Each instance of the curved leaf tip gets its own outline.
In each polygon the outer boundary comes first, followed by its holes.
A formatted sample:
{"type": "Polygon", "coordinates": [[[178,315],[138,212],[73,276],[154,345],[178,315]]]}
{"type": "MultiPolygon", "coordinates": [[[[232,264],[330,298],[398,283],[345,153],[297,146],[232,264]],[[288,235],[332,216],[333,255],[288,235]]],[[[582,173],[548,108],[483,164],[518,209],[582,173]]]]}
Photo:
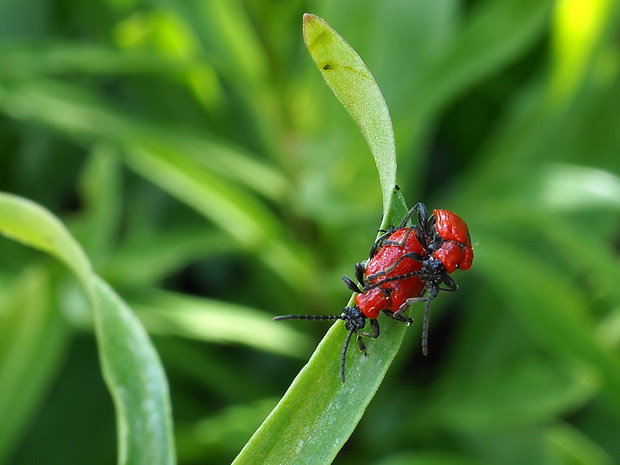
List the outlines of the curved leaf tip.
{"type": "Polygon", "coordinates": [[[311,56],[328,85],[359,127],[368,144],[377,165],[383,198],[384,215],[389,212],[396,179],[396,155],[394,135],[387,105],[373,77],[360,57],[348,43],[322,19],[314,15],[306,13],[303,17],[303,30],[304,40],[311,56]]]}

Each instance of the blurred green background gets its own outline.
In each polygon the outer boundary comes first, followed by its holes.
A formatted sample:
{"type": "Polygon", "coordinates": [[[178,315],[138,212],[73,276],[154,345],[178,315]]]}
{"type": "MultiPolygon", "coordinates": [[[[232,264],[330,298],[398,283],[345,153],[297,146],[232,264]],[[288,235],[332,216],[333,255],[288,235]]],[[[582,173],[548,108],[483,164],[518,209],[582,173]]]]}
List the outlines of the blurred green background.
{"type": "MultiPolygon", "coordinates": [[[[327,329],[328,323],[272,322],[272,316],[291,313],[338,314],[350,295],[340,278],[366,257],[381,217],[380,190],[373,161],[359,131],[322,80],[304,47],[300,20],[304,11],[320,15],[359,52],[382,89],[393,118],[399,159],[398,181],[407,202],[454,210],[469,223],[476,256],[472,270],[454,274],[461,290],[433,302],[428,358],[420,352],[420,307],[410,311],[415,320],[383,385],[336,463],[409,464],[611,464],[620,462],[620,155],[619,4],[613,1],[476,0],[288,1],[277,0],[45,1],[6,0],[0,4],[0,190],[23,196],[45,206],[65,222],[86,250],[97,271],[127,301],[146,326],[163,361],[170,384],[179,464],[229,463],[268,414],[327,329]]],[[[0,342],[0,464],[111,464],[116,457],[114,408],[101,376],[89,310],[64,268],[44,255],[0,237],[0,330],[19,334],[17,345],[0,342]]]]}

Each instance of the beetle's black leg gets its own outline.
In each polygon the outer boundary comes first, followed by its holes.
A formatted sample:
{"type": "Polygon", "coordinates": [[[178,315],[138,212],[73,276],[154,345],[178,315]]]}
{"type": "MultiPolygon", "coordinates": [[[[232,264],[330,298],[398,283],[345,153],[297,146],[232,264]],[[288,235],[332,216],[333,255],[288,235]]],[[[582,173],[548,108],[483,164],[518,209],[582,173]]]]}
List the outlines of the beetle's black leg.
{"type": "Polygon", "coordinates": [[[362,293],[362,291],[358,286],[358,285],[354,283],[351,279],[346,276],[343,276],[342,279],[346,286],[353,292],[358,293],[362,293]]]}

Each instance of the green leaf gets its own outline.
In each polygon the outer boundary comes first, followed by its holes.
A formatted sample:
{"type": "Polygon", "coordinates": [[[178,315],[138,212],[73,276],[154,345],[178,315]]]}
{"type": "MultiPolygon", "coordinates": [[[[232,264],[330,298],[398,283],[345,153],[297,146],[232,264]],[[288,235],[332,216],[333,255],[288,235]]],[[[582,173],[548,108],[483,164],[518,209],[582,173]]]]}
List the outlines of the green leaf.
{"type": "Polygon", "coordinates": [[[339,375],[340,355],[346,332],[341,321],[334,324],[319,345],[309,361],[296,378],[280,402],[250,440],[233,463],[238,464],[257,463],[318,464],[329,464],[352,433],[379,386],[403,339],[407,325],[386,319],[381,322],[381,338],[366,341],[368,356],[358,351],[353,341],[347,354],[346,383],[342,384],[339,375]]]}
{"type": "Polygon", "coordinates": [[[117,409],[119,464],[165,465],[174,463],[174,445],[172,440],[170,408],[167,383],[160,361],[146,333],[132,312],[99,277],[92,272],[90,263],[79,245],[56,217],[33,202],[7,194],[0,194],[0,232],[7,236],[53,255],[67,265],[76,275],[84,287],[94,310],[97,337],[104,375],[117,409]]]}
{"type": "Polygon", "coordinates": [[[391,203],[393,190],[396,182],[396,152],[392,124],[387,106],[377,84],[362,60],[352,47],[322,19],[312,14],[305,14],[303,18],[303,26],[304,40],[312,58],[329,86],[359,127],[367,142],[377,165],[383,197],[383,212],[389,212],[391,203]]]}
{"type": "Polygon", "coordinates": [[[38,205],[26,199],[11,195],[0,193],[0,233],[17,241],[48,253],[54,256],[70,268],[81,282],[90,298],[93,299],[93,289],[91,281],[92,272],[90,263],[82,250],[58,219],[38,205]]]}
{"type": "Polygon", "coordinates": [[[179,336],[217,343],[235,343],[244,344],[257,350],[263,350],[290,356],[298,357],[306,353],[312,343],[306,336],[285,325],[274,325],[272,319],[263,312],[244,306],[226,302],[160,291],[152,291],[143,297],[139,298],[133,307],[151,333],[179,336]]]}
{"type": "MultiPolygon", "coordinates": [[[[302,370],[280,402],[239,454],[234,463],[255,463],[259,457],[261,463],[314,464],[331,463],[356,426],[381,383],[403,340],[407,325],[386,319],[381,322],[382,337],[366,342],[368,355],[364,356],[351,345],[347,353],[346,384],[342,384],[338,375],[342,345],[346,334],[342,321],[335,323],[320,343],[307,365],[302,370]]],[[[376,83],[358,55],[342,38],[321,19],[307,13],[304,17],[304,36],[308,50],[328,84],[359,126],[370,147],[378,167],[384,202],[383,227],[389,223],[398,223],[407,211],[403,197],[395,186],[396,170],[395,146],[391,122],[386,104],[376,83]]]]}
{"type": "Polygon", "coordinates": [[[136,317],[123,301],[99,278],[95,276],[96,293],[99,306],[95,316],[96,327],[99,344],[99,350],[105,378],[114,400],[117,410],[117,421],[119,440],[119,464],[127,464],[162,465],[175,463],[173,438],[171,428],[171,413],[166,378],[158,356],[145,331],[136,317]]]}

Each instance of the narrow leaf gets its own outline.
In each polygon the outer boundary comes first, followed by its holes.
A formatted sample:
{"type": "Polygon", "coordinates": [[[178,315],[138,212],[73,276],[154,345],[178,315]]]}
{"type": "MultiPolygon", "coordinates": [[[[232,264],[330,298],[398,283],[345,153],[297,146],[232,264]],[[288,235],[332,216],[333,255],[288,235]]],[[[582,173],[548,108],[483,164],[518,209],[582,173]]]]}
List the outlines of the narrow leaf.
{"type": "Polygon", "coordinates": [[[305,42],[311,56],[329,86],[359,127],[369,146],[378,168],[383,197],[383,211],[388,212],[391,204],[392,194],[396,180],[396,156],[394,136],[388,109],[384,99],[373,77],[358,54],[323,20],[315,15],[305,14],[303,18],[303,30],[305,42]]]}
{"type": "Polygon", "coordinates": [[[346,332],[341,321],[334,324],[322,341],[308,363],[299,374],[280,402],[250,440],[233,463],[238,465],[251,463],[308,464],[318,465],[331,463],[353,431],[379,386],[390,364],[398,350],[406,329],[406,325],[386,319],[381,320],[381,338],[366,341],[368,355],[364,356],[353,343],[348,349],[346,371],[346,384],[342,384],[339,375],[339,358],[346,332]]]}
{"type": "Polygon", "coordinates": [[[174,445],[172,441],[170,407],[166,381],[160,361],[146,333],[134,315],[129,309],[92,270],[90,263],[80,246],[57,218],[33,202],[7,194],[0,194],[0,233],[50,254],[64,262],[77,276],[85,288],[94,310],[99,350],[105,378],[117,408],[119,464],[154,465],[168,465],[174,463],[174,445]]]}
{"type": "Polygon", "coordinates": [[[105,377],[116,406],[119,441],[119,464],[166,465],[175,464],[174,447],[171,429],[171,413],[167,383],[160,360],[145,331],[134,314],[120,298],[99,277],[94,278],[99,307],[95,315],[96,329],[99,342],[99,350],[105,377]]]}
{"type": "Polygon", "coordinates": [[[92,298],[91,276],[92,272],[90,263],[80,247],[58,219],[38,205],[26,199],[8,194],[0,193],[0,233],[19,242],[51,254],[64,263],[72,270],[84,286],[87,293],[92,298]]]}

